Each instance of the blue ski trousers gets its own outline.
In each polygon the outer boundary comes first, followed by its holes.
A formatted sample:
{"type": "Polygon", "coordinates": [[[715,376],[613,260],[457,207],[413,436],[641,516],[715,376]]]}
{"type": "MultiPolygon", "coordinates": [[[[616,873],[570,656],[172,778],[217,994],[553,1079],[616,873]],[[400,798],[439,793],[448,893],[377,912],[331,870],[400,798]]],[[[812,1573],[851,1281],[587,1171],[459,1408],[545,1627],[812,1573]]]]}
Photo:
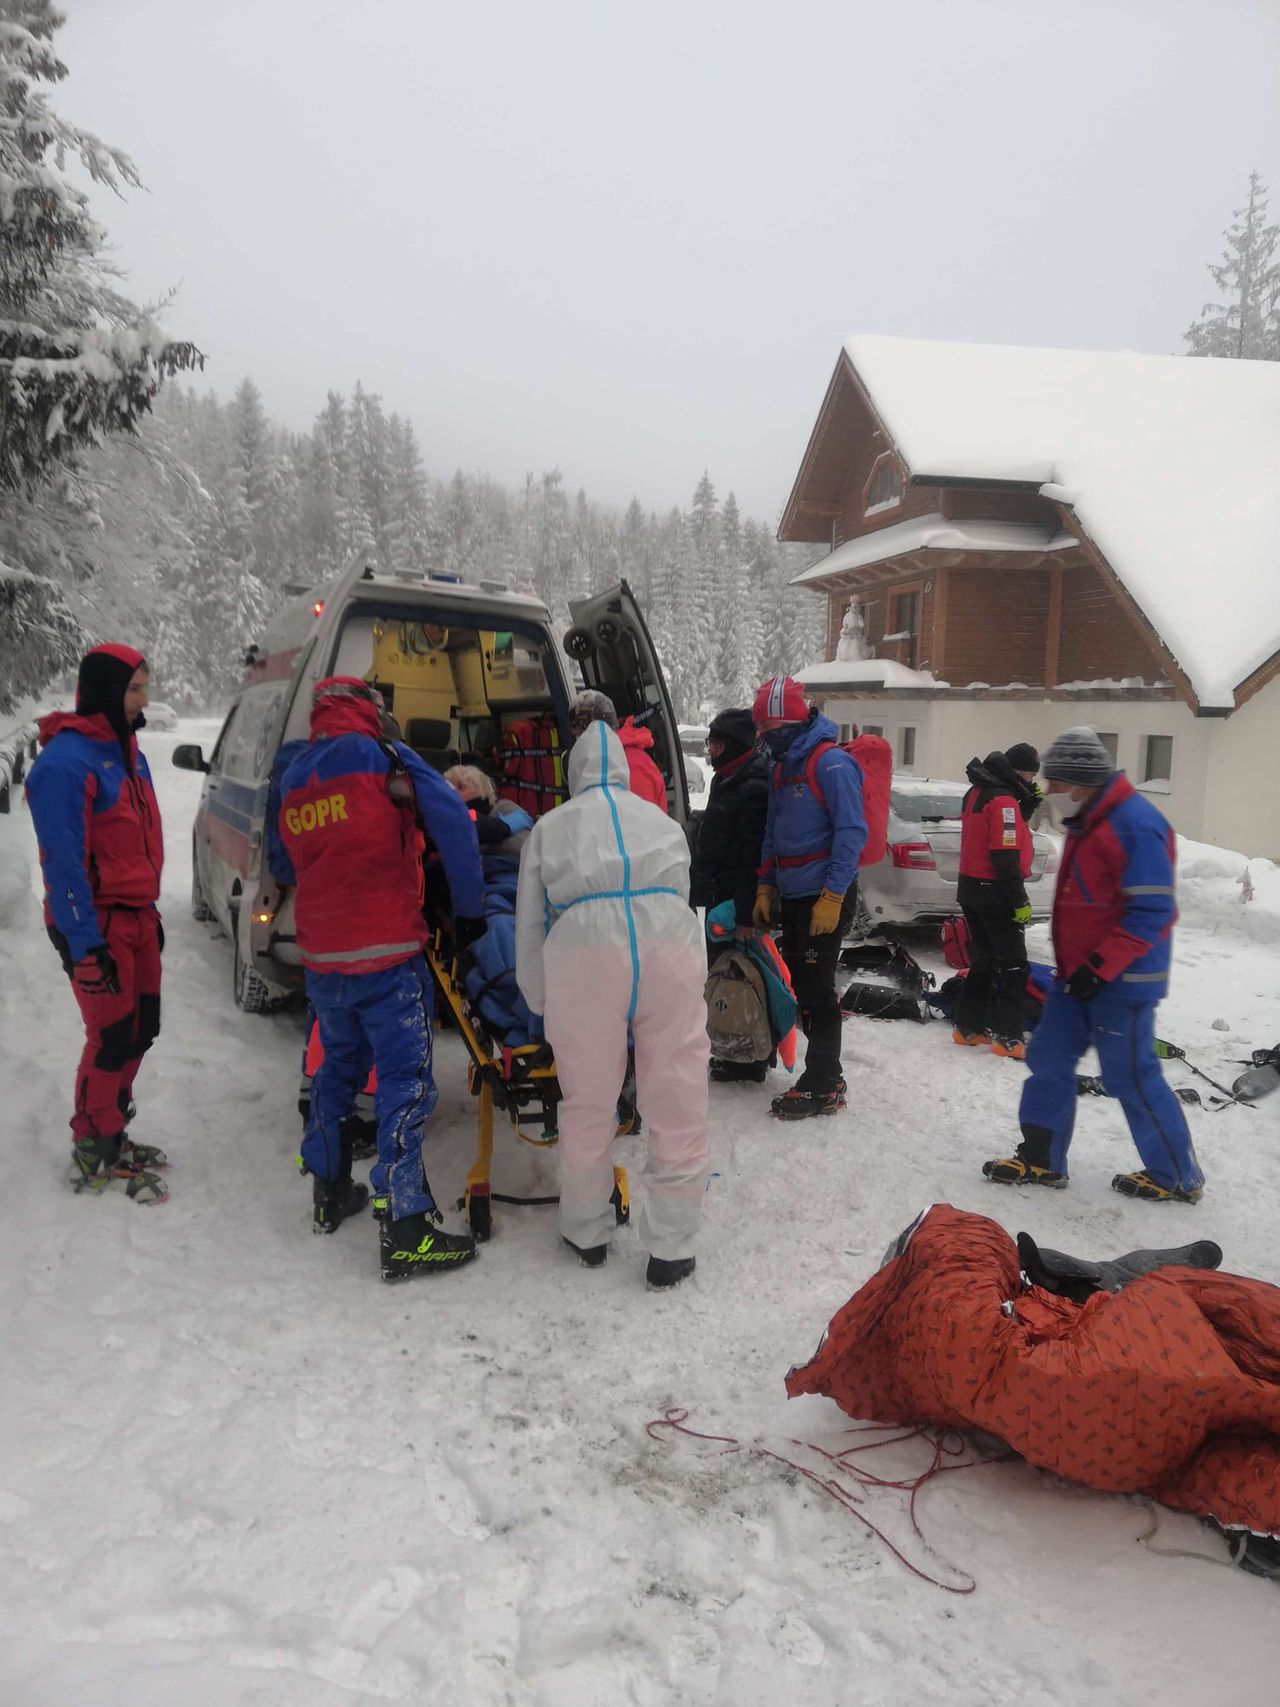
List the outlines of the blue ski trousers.
{"type": "Polygon", "coordinates": [[[376,1107],[378,1157],[369,1179],[375,1196],[388,1195],[394,1220],[434,1208],[420,1157],[424,1124],[436,1105],[437,1093],[432,1074],[432,1002],[430,976],[423,956],[419,955],[385,970],[362,974],[306,972],[307,998],[317,1017],[324,1058],[314,1078],[301,1155],[305,1168],[321,1180],[336,1180],[341,1174],[341,1122],[352,1113],[368,1075],[370,1054],[377,1072],[376,1107]]]}
{"type": "Polygon", "coordinates": [[[1028,1079],[1024,1086],[1019,1110],[1024,1140],[1033,1144],[1048,1133],[1050,1170],[1065,1174],[1077,1106],[1076,1070],[1080,1059],[1091,1045],[1097,1049],[1105,1091],[1120,1102],[1146,1173],[1165,1189],[1202,1187],[1204,1181],[1182,1107],[1166,1081],[1154,1046],[1155,1003],[1128,1000],[1113,986],[1109,986],[1090,1002],[1081,1002],[1055,986],[1048,994],[1042,1017],[1027,1048],[1028,1079]]]}

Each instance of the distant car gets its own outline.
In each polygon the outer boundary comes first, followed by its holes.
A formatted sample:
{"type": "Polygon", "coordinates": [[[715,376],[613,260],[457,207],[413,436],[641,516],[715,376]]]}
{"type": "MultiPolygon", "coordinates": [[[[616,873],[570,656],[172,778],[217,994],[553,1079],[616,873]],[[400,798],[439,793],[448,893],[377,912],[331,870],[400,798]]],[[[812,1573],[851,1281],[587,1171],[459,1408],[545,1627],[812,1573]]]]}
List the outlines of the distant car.
{"type": "MultiPolygon", "coordinates": [[[[859,872],[859,921],[865,931],[883,924],[940,923],[960,912],[956,891],[959,873],[961,807],[968,785],[962,782],[895,776],[891,787],[887,853],[881,861],[859,872]]],[[[1058,859],[1057,843],[1043,832],[1033,831],[1033,861],[1026,889],[1036,922],[1050,917],[1058,859]]]]}
{"type": "Polygon", "coordinates": [[[154,730],[169,731],[176,729],[179,719],[175,710],[164,702],[149,701],[145,711],[146,726],[154,730]]]}
{"type": "Polygon", "coordinates": [[[706,741],[709,735],[709,727],[704,725],[679,725],[677,731],[677,736],[682,752],[696,759],[701,759],[705,754],[706,741]]]}

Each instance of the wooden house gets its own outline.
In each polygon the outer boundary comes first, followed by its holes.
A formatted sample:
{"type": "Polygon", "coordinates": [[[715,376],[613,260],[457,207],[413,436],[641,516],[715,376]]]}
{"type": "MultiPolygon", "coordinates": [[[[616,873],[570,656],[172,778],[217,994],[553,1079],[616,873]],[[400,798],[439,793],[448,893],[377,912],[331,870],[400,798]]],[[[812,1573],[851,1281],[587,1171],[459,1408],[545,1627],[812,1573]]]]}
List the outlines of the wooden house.
{"type": "Polygon", "coordinates": [[[827,552],[793,583],[827,602],[827,657],[797,674],[838,723],[879,730],[892,741],[901,770],[960,778],[969,757],[1025,739],[1042,747],[1072,723],[1094,726],[1137,786],[1150,791],[1183,834],[1254,854],[1280,855],[1280,791],[1273,785],[1280,699],[1280,363],[953,344],[854,336],[842,349],[779,527],[780,540],[822,543],[827,552]]]}

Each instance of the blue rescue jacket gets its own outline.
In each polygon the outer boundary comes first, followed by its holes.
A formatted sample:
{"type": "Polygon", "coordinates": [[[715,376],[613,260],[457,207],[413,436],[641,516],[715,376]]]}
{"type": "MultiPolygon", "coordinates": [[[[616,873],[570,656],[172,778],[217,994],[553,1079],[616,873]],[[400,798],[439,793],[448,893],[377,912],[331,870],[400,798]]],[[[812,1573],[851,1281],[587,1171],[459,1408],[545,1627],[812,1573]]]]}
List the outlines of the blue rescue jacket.
{"type": "Polygon", "coordinates": [[[838,743],[837,726],[820,714],[815,714],[781,761],[773,764],[759,878],[775,886],[783,897],[815,895],[823,889],[843,896],[856,879],[867,832],[862,800],[862,772],[856,760],[836,744],[818,757],[812,787],[807,772],[809,754],[824,743],[838,743]]]}

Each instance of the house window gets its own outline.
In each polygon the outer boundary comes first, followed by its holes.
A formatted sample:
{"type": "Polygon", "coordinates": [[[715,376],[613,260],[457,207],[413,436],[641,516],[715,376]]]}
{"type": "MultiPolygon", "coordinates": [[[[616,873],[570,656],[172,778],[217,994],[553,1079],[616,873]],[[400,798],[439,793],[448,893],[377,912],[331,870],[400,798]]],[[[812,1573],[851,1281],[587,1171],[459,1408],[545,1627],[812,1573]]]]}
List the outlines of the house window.
{"type": "Polygon", "coordinates": [[[899,727],[899,767],[905,770],[913,768],[916,760],[916,747],[917,727],[908,725],[899,727]]]}
{"type": "Polygon", "coordinates": [[[884,732],[884,727],[879,725],[865,724],[861,726],[861,734],[871,735],[883,738],[884,732]]]}
{"type": "Polygon", "coordinates": [[[900,506],[902,499],[902,478],[893,455],[885,455],[877,463],[873,469],[864,494],[864,514],[869,516],[900,506]]]}
{"type": "Polygon", "coordinates": [[[919,649],[919,616],[921,597],[919,587],[896,593],[890,598],[889,631],[883,637],[885,644],[898,643],[902,649],[900,661],[910,668],[917,668],[919,649]]]}
{"type": "Polygon", "coordinates": [[[1111,732],[1097,731],[1099,740],[1107,751],[1113,764],[1118,766],[1119,762],[1118,755],[1119,737],[1118,732],[1111,732]]]}
{"type": "Polygon", "coordinates": [[[1151,734],[1144,737],[1142,751],[1142,786],[1156,792],[1171,792],[1173,763],[1173,736],[1151,734]]]}

